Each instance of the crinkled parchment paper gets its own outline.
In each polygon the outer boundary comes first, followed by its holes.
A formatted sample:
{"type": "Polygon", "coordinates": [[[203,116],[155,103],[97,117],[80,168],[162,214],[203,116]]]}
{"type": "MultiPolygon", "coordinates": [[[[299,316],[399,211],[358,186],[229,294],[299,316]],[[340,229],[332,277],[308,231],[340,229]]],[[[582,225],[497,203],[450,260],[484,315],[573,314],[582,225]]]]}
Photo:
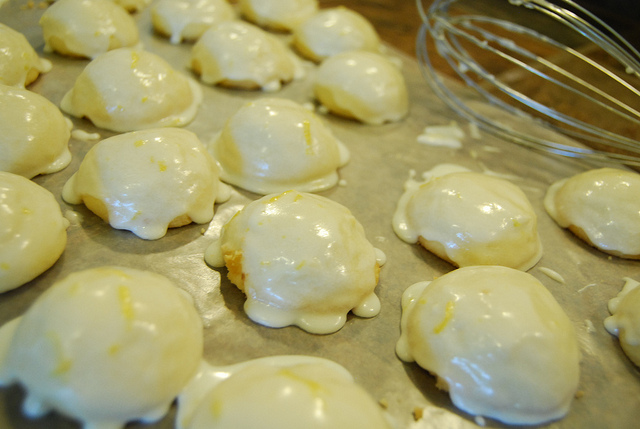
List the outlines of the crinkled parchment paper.
{"type": "MultiPolygon", "coordinates": [[[[221,225],[243,205],[259,196],[239,190],[234,192],[230,201],[216,207],[215,219],[207,225],[192,225],[172,230],[161,240],[145,241],[126,231],[114,230],[82,206],[69,206],[60,199],[61,189],[94,142],[71,139],[70,146],[74,156],[71,165],[63,171],[33,179],[54,193],[64,211],[73,211],[77,217],[68,230],[69,241],[63,256],[52,268],[32,282],[0,296],[0,324],[22,314],[37,297],[55,281],[75,271],[109,263],[151,270],[165,275],[193,295],[205,324],[205,357],[213,365],[224,365],[264,356],[282,354],[305,354],[332,359],[347,368],[373,397],[385,403],[399,428],[468,428],[481,422],[453,407],[447,394],[436,389],[434,379],[415,364],[405,364],[397,358],[393,349],[399,336],[401,295],[405,288],[417,281],[430,280],[454,268],[416,245],[405,244],[392,233],[391,218],[411,169],[419,174],[440,163],[456,163],[477,171],[487,171],[508,178],[525,190],[537,213],[544,250],[543,259],[530,272],[551,290],[576,326],[583,355],[579,398],[575,399],[567,417],[547,426],[561,428],[632,428],[640,422],[640,373],[622,353],[617,340],[605,331],[602,320],[608,315],[607,302],[622,288],[625,276],[640,280],[640,262],[612,258],[584,244],[568,232],[557,227],[543,210],[542,201],[546,188],[556,180],[595,166],[581,161],[552,157],[506,143],[484,134],[474,138],[467,123],[458,122],[466,134],[459,149],[420,144],[417,139],[426,126],[447,125],[458,118],[432,94],[414,59],[389,51],[401,63],[411,96],[411,113],[403,122],[373,127],[327,115],[323,119],[352,152],[352,161],[339,172],[343,184],[321,194],[347,206],[363,225],[370,241],[388,255],[376,291],[382,302],[381,314],[371,320],[351,316],[340,332],[323,336],[311,335],[295,327],[272,329],[252,323],[243,312],[244,295],[226,280],[226,271],[209,268],[202,259],[205,248],[219,235],[221,225]],[[564,283],[544,273],[549,270],[562,276],[564,283]],[[414,419],[414,409],[422,409],[423,419],[414,419]]],[[[43,42],[38,20],[43,11],[37,4],[28,9],[26,1],[10,0],[0,7],[0,21],[24,33],[40,54],[52,61],[55,67],[28,88],[42,94],[57,105],[88,61],[42,53],[43,42]]],[[[206,142],[220,130],[225,120],[243,103],[261,97],[286,97],[302,103],[312,102],[311,83],[315,66],[307,63],[307,78],[292,83],[275,93],[226,90],[203,85],[205,101],[194,122],[186,127],[206,142]]],[[[0,390],[0,428],[75,428],[78,424],[54,414],[31,421],[21,416],[20,405],[25,393],[18,386],[0,390]]],[[[145,48],[164,57],[178,69],[188,73],[189,43],[175,46],[153,33],[147,9],[136,16],[145,48]]],[[[88,121],[73,119],[76,128],[109,137],[112,133],[96,129],[88,121]]],[[[160,422],[147,427],[173,428],[174,411],[160,422]]],[[[500,423],[487,418],[484,422],[488,427],[503,427],[500,423]]],[[[536,125],[518,123],[519,128],[536,125]]]]}

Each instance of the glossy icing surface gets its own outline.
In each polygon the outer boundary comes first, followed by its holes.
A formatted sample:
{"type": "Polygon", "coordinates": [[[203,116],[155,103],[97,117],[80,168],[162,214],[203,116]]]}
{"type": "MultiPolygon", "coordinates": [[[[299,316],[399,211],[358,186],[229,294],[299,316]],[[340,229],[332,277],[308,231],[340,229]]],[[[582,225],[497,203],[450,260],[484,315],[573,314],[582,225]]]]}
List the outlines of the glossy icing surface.
{"type": "Polygon", "coordinates": [[[64,55],[94,58],[98,55],[113,49],[133,46],[137,44],[139,40],[138,29],[135,20],[121,7],[110,0],[56,0],[43,14],[39,22],[42,29],[45,42],[44,51],[55,51],[64,55]]]}
{"type": "Polygon", "coordinates": [[[300,24],[294,31],[293,46],[307,58],[319,62],[333,55],[351,50],[358,50],[377,51],[380,46],[380,39],[372,24],[361,15],[353,10],[341,6],[336,8],[322,9],[300,24]]]}
{"type": "Polygon", "coordinates": [[[315,13],[318,9],[318,0],[238,0],[239,9],[243,17],[256,24],[273,30],[288,31],[292,30],[301,22],[315,13]]]}
{"type": "Polygon", "coordinates": [[[69,164],[72,157],[68,147],[71,125],[53,103],[40,95],[25,89],[0,85],[0,142],[0,171],[6,171],[30,178],[43,174],[53,173],[61,170],[69,164]]]}
{"type": "Polygon", "coordinates": [[[618,337],[623,350],[635,365],[640,366],[640,286],[640,282],[626,277],[625,285],[618,295],[608,302],[608,308],[612,316],[605,318],[604,325],[608,332],[618,337]]]}
{"type": "Polygon", "coordinates": [[[223,428],[246,429],[255,428],[258,421],[261,428],[268,429],[326,428],[337,429],[369,429],[390,428],[380,406],[360,387],[356,384],[347,370],[333,361],[316,357],[291,355],[287,356],[274,356],[252,360],[225,367],[216,367],[203,363],[198,374],[179,397],[177,423],[178,429],[223,428]]]}
{"type": "Polygon", "coordinates": [[[405,184],[405,192],[399,200],[393,219],[393,229],[401,239],[410,243],[418,242],[440,257],[458,266],[483,265],[501,265],[526,271],[538,262],[542,255],[542,247],[537,229],[537,217],[527,197],[516,185],[497,177],[465,170],[453,165],[443,164],[426,173],[424,181],[408,180],[405,184]]]}
{"type": "Polygon", "coordinates": [[[602,251],[618,256],[636,259],[640,258],[640,174],[631,171],[609,168],[601,168],[587,171],[554,183],[548,189],[544,202],[545,208],[551,217],[563,228],[569,228],[581,238],[602,251]]]}
{"type": "Polygon", "coordinates": [[[63,197],[66,202],[73,204],[83,203],[117,229],[127,229],[143,239],[158,239],[165,235],[168,227],[181,226],[191,222],[208,223],[213,217],[215,201],[223,201],[229,197],[229,189],[218,181],[218,170],[214,160],[196,135],[186,130],[174,128],[162,128],[122,134],[100,141],[88,152],[78,170],[67,182],[63,189],[63,197]]]}
{"type": "Polygon", "coordinates": [[[195,373],[202,358],[203,340],[201,321],[189,296],[166,278],[155,273],[128,268],[108,266],[78,271],[59,281],[38,298],[24,315],[1,328],[0,357],[0,382],[5,385],[20,382],[28,392],[22,409],[29,417],[40,417],[52,409],[83,422],[85,427],[98,429],[119,428],[131,420],[153,421],[161,418],[177,395],[195,373]]]}
{"type": "Polygon", "coordinates": [[[50,191],[21,176],[0,171],[0,293],[17,288],[38,276],[52,266],[64,251],[67,241],[66,230],[69,223],[63,216],[59,205],[50,191]]]}
{"type": "Polygon", "coordinates": [[[294,55],[280,40],[263,30],[251,24],[237,20],[222,22],[206,31],[193,47],[192,52],[191,67],[199,75],[201,80],[206,84],[226,86],[245,89],[261,89],[271,91],[279,90],[282,83],[286,83],[300,76],[302,71],[294,55]]]}
{"type": "Polygon", "coordinates": [[[397,121],[405,117],[408,111],[408,98],[405,80],[399,68],[382,55],[361,50],[344,52],[333,56],[327,59],[319,66],[313,88],[316,99],[330,111],[339,115],[358,120],[367,124],[379,124],[397,121]]]}
{"type": "Polygon", "coordinates": [[[86,117],[99,127],[114,131],[121,132],[164,126],[181,126],[190,122],[195,116],[202,99],[202,92],[197,83],[185,75],[175,70],[160,56],[140,49],[120,48],[109,51],[90,62],[76,80],[72,89],[66,93],[61,102],[61,110],[76,117],[86,117]]]}
{"type": "Polygon", "coordinates": [[[48,60],[40,58],[23,34],[0,22],[0,40],[2,40],[2,49],[0,49],[0,84],[23,88],[35,80],[41,73],[45,73],[51,70],[52,64],[48,60]]]}
{"type": "Polygon", "coordinates": [[[184,40],[189,41],[197,40],[207,29],[217,23],[233,19],[237,16],[230,4],[225,0],[158,0],[151,7],[151,17],[154,28],[160,33],[170,38],[171,43],[176,44],[184,40]]]}
{"type": "Polygon", "coordinates": [[[274,98],[264,98],[244,104],[227,122],[219,136],[210,144],[210,151],[221,166],[221,177],[224,181],[259,194],[279,193],[291,189],[308,192],[315,192],[335,186],[339,179],[337,169],[345,165],[349,159],[349,151],[332,133],[313,112],[290,100],[274,98]]]}
{"type": "Polygon", "coordinates": [[[576,334],[570,320],[548,290],[530,274],[509,268],[496,266],[478,266],[457,269],[430,282],[423,282],[412,285],[403,294],[402,332],[396,348],[397,355],[404,361],[415,362],[438,377],[438,387],[448,390],[453,403],[461,409],[473,415],[491,417],[510,424],[538,424],[563,417],[568,411],[578,386],[580,356],[576,334]]]}
{"type": "Polygon", "coordinates": [[[229,279],[248,296],[243,309],[253,321],[271,327],[295,325],[311,333],[332,333],[343,327],[348,311],[362,317],[373,317],[380,311],[380,303],[374,292],[378,279],[378,272],[383,256],[367,240],[362,226],[345,207],[324,197],[295,191],[289,191],[279,195],[271,194],[248,204],[224,226],[220,240],[211,244],[205,254],[205,260],[212,266],[227,266],[229,279]]]}

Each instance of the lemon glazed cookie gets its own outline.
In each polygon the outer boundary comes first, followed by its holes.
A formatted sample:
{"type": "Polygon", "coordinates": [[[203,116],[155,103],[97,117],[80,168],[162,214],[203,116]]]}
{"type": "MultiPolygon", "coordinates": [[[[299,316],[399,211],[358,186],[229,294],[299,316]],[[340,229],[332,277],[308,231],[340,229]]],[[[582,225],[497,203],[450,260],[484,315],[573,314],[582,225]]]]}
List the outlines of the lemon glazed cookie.
{"type": "Polygon", "coordinates": [[[405,183],[405,191],[398,202],[393,219],[393,228],[398,237],[409,243],[419,243],[437,256],[459,267],[474,265],[501,265],[526,271],[534,266],[542,257],[542,247],[537,227],[537,216],[523,191],[511,182],[497,177],[471,171],[455,165],[442,164],[424,174],[424,181],[418,181],[411,178],[405,183]]]}
{"type": "Polygon", "coordinates": [[[184,429],[254,429],[257,423],[264,429],[319,429],[323,428],[340,429],[391,429],[388,416],[369,394],[356,383],[352,375],[342,366],[328,359],[299,355],[281,355],[251,360],[228,366],[212,366],[204,362],[198,374],[178,398],[177,429],[184,429]]]}
{"type": "Polygon", "coordinates": [[[63,199],[70,204],[84,203],[89,209],[115,228],[129,230],[139,237],[150,240],[158,239],[164,236],[169,228],[179,227],[191,223],[207,223],[212,219],[214,212],[214,203],[224,201],[229,198],[229,188],[218,180],[218,171],[215,161],[194,133],[180,128],[161,128],[121,134],[103,140],[92,147],[83,160],[77,172],[68,180],[63,189],[63,199]]]}
{"type": "Polygon", "coordinates": [[[384,263],[384,255],[367,241],[363,228],[346,207],[321,196],[293,191],[288,191],[282,194],[271,194],[248,204],[224,225],[220,239],[210,245],[205,254],[206,263],[214,267],[227,267],[229,280],[245,293],[247,299],[243,309],[253,321],[274,328],[295,325],[310,333],[326,334],[336,332],[344,326],[349,310],[359,317],[373,317],[380,312],[380,302],[374,291],[377,284],[380,266],[384,263]]]}
{"type": "Polygon", "coordinates": [[[279,193],[291,189],[307,192],[316,192],[333,187],[338,183],[339,177],[337,170],[349,161],[350,155],[345,145],[335,138],[333,134],[313,112],[290,100],[277,98],[264,98],[244,104],[226,123],[222,131],[209,145],[209,150],[221,166],[221,180],[259,194],[279,193]]]}
{"type": "Polygon", "coordinates": [[[57,107],[43,96],[28,90],[16,87],[5,86],[0,84],[0,127],[3,131],[0,137],[0,170],[18,174],[27,178],[32,178],[41,174],[50,174],[64,169],[71,161],[72,157],[69,147],[69,142],[72,125],[57,107]]]}
{"type": "Polygon", "coordinates": [[[437,377],[437,387],[448,391],[454,405],[471,415],[494,418],[509,424],[540,424],[561,418],[567,414],[578,387],[580,370],[580,355],[576,333],[571,321],[549,291],[532,275],[515,269],[498,266],[476,266],[457,269],[430,282],[421,282],[408,287],[402,298],[401,336],[396,347],[397,355],[405,362],[414,362],[437,377]]]}
{"type": "Polygon", "coordinates": [[[35,81],[40,74],[49,72],[52,67],[51,62],[38,56],[34,49],[23,34],[0,22],[0,84],[23,88],[35,81]]]}
{"type": "Polygon", "coordinates": [[[176,397],[195,374],[202,360],[203,350],[202,322],[189,295],[164,276],[150,272],[124,267],[109,266],[89,269],[73,273],[55,283],[37,299],[24,315],[5,324],[0,330],[0,386],[19,382],[27,392],[22,411],[30,418],[40,417],[50,411],[56,411],[70,418],[80,421],[85,428],[120,429],[129,421],[155,422],[163,417],[176,397]]]}
{"type": "Polygon", "coordinates": [[[22,176],[0,171],[0,293],[14,289],[34,279],[55,264],[65,250],[67,239],[67,228],[70,222],[63,217],[59,204],[51,192],[22,176]]]}
{"type": "Polygon", "coordinates": [[[577,236],[592,246],[608,254],[629,259],[640,259],[640,174],[631,171],[611,168],[603,168],[586,171],[569,178],[559,180],[550,186],[544,200],[545,209],[558,225],[571,231],[577,236]]]}
{"type": "Polygon", "coordinates": [[[98,127],[117,132],[124,132],[159,127],[184,126],[193,120],[202,101],[202,91],[197,82],[172,68],[170,64],[157,55],[140,49],[130,48],[119,48],[100,55],[89,63],[78,77],[73,86],[64,96],[61,102],[61,109],[68,114],[78,117],[86,117],[98,127]]]}
{"type": "Polygon", "coordinates": [[[110,0],[56,0],[43,14],[39,22],[42,29],[45,43],[44,51],[53,51],[66,56],[93,58],[107,51],[123,47],[131,47],[139,43],[138,27],[134,19],[121,7],[110,0]]]}

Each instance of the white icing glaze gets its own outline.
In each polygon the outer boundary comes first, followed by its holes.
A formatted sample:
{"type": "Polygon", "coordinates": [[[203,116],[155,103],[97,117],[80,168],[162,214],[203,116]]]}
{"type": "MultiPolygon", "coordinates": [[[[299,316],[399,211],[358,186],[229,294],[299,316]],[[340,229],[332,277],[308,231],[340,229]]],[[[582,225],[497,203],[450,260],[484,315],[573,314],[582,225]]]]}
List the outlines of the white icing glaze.
{"type": "Polygon", "coordinates": [[[178,44],[184,40],[191,41],[199,39],[206,30],[217,23],[234,19],[236,15],[230,4],[225,0],[159,0],[151,7],[151,15],[152,23],[156,31],[171,38],[171,43],[178,44]]]}
{"type": "Polygon", "coordinates": [[[5,172],[0,172],[0,293],[16,288],[35,278],[53,265],[64,251],[67,240],[66,230],[70,222],[63,217],[60,207],[51,192],[24,177],[5,172]]]}
{"type": "Polygon", "coordinates": [[[53,173],[61,170],[69,164],[72,158],[68,145],[70,137],[70,127],[59,109],[47,99],[38,94],[22,88],[0,85],[0,142],[0,171],[6,171],[31,178],[41,174],[53,173]]]}
{"type": "Polygon", "coordinates": [[[556,182],[550,186],[544,200],[544,206],[551,217],[563,228],[570,228],[589,243],[604,252],[618,256],[636,259],[640,258],[640,175],[634,172],[610,168],[602,168],[584,172],[556,182]]]}
{"type": "Polygon", "coordinates": [[[241,14],[248,20],[260,26],[274,30],[285,31],[293,30],[300,23],[318,11],[318,0],[238,0],[238,6],[241,14]]]}
{"type": "Polygon", "coordinates": [[[220,240],[211,244],[205,254],[206,262],[213,266],[227,266],[229,279],[248,296],[243,309],[253,321],[271,327],[296,325],[309,332],[326,334],[339,330],[346,323],[346,314],[350,311],[361,317],[373,317],[380,311],[380,302],[374,293],[380,261],[374,248],[367,240],[362,226],[345,207],[324,197],[295,191],[289,191],[279,195],[268,195],[247,205],[224,226],[220,240]]]}
{"type": "Polygon", "coordinates": [[[262,429],[274,429],[323,428],[342,429],[365,428],[370,429],[389,428],[386,415],[369,394],[355,383],[352,376],[345,368],[330,360],[307,356],[274,356],[252,360],[225,367],[214,367],[203,362],[197,375],[178,398],[178,415],[176,421],[178,429],[217,428],[254,428],[257,421],[262,429]]]}
{"type": "Polygon", "coordinates": [[[35,80],[41,73],[45,73],[51,70],[52,64],[48,60],[40,58],[23,34],[0,22],[0,40],[2,40],[2,49],[0,49],[0,84],[23,88],[35,80]]]}
{"type": "Polygon", "coordinates": [[[608,307],[611,315],[605,319],[604,324],[607,331],[611,334],[619,337],[620,343],[623,350],[635,365],[640,366],[640,287],[640,283],[630,278],[625,278],[625,284],[623,288],[616,297],[612,298],[608,303],[608,307]]]}
{"type": "Polygon", "coordinates": [[[138,28],[134,19],[121,7],[110,0],[56,0],[43,14],[39,22],[42,29],[45,42],[45,51],[55,51],[64,55],[94,58],[100,54],[116,48],[135,46],[139,40],[138,28]]]}
{"type": "Polygon", "coordinates": [[[566,282],[562,275],[556,271],[551,269],[547,267],[539,267],[538,269],[544,274],[557,282],[562,284],[566,284],[566,282]]]}
{"type": "Polygon", "coordinates": [[[342,143],[338,141],[317,116],[300,105],[287,99],[267,98],[250,102],[241,107],[227,122],[219,136],[212,142],[210,149],[215,159],[220,163],[222,180],[259,194],[279,193],[291,189],[308,192],[315,192],[327,189],[336,185],[339,179],[337,169],[349,162],[349,151],[342,143]]]}
{"type": "Polygon", "coordinates": [[[226,200],[229,196],[229,188],[218,181],[218,170],[214,160],[194,133],[176,128],[162,128],[134,132],[113,136],[98,143],[89,150],[76,173],[68,180],[63,189],[63,199],[70,204],[85,203],[89,208],[116,228],[129,230],[143,239],[157,239],[163,237],[170,226],[179,226],[192,222],[205,223],[213,219],[214,203],[226,200]],[[177,219],[182,219],[186,214],[187,218],[177,224],[171,224],[177,219]]]}
{"type": "Polygon", "coordinates": [[[451,148],[458,149],[462,147],[462,139],[466,138],[464,132],[455,122],[449,125],[433,126],[425,127],[422,133],[417,137],[417,141],[420,143],[432,146],[448,147],[451,148]]]}
{"type": "Polygon", "coordinates": [[[195,116],[202,99],[202,90],[194,80],[176,71],[162,58],[144,50],[128,48],[118,48],[101,55],[89,63],[76,80],[72,89],[66,93],[61,102],[61,109],[65,112],[77,117],[87,117],[98,127],[121,132],[164,126],[181,126],[190,122],[195,116]]]}
{"type": "Polygon", "coordinates": [[[537,230],[537,217],[526,195],[516,185],[497,177],[465,170],[460,167],[444,164],[437,167],[425,176],[424,182],[409,179],[405,184],[405,192],[399,200],[392,222],[394,230],[401,239],[409,243],[419,242],[440,257],[458,266],[481,265],[501,265],[526,271],[538,262],[542,254],[542,247],[537,230]]]}
{"type": "Polygon", "coordinates": [[[313,87],[316,98],[330,111],[339,115],[355,119],[368,124],[379,124],[401,120],[407,114],[409,106],[406,84],[401,71],[392,63],[380,54],[364,51],[351,51],[337,54],[327,59],[319,66],[313,87]]]}
{"type": "Polygon", "coordinates": [[[440,387],[448,390],[453,403],[459,408],[471,414],[494,418],[512,424],[537,424],[560,418],[567,413],[578,386],[580,355],[575,331],[568,317],[546,288],[530,274],[500,266],[478,266],[457,269],[431,282],[422,282],[410,286],[403,295],[402,333],[396,348],[398,356],[405,361],[416,361],[421,367],[438,376],[440,387]]]}
{"type": "Polygon", "coordinates": [[[281,84],[302,76],[302,68],[293,54],[282,42],[272,35],[253,25],[240,21],[224,21],[207,30],[193,47],[191,61],[192,67],[204,83],[213,85],[218,84],[226,86],[247,89],[259,89],[274,91],[280,89],[281,84]]]}
{"type": "Polygon", "coordinates": [[[87,428],[121,428],[129,420],[156,421],[164,415],[174,399],[196,372],[202,358],[203,345],[202,324],[189,296],[166,278],[154,273],[120,267],[101,267],[74,273],[56,283],[41,295],[23,316],[0,329],[0,380],[4,385],[18,381],[28,390],[23,409],[29,417],[39,417],[52,409],[82,421],[87,428]]]}
{"type": "Polygon", "coordinates": [[[319,62],[333,55],[346,51],[355,50],[378,51],[380,44],[380,39],[371,23],[358,13],[343,6],[321,10],[299,25],[293,33],[293,44],[300,53],[311,60],[319,62]]]}
{"type": "Polygon", "coordinates": [[[71,137],[77,140],[88,142],[97,140],[101,139],[101,135],[98,133],[90,133],[86,131],[78,129],[75,129],[71,131],[71,137]]]}

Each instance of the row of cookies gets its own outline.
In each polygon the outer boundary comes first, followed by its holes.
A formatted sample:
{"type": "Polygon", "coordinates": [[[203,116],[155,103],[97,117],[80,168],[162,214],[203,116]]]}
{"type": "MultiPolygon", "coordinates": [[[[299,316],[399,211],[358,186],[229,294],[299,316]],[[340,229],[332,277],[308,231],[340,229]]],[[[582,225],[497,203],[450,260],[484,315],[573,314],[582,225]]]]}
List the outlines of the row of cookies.
{"type": "MultiPolygon", "coordinates": [[[[236,262],[232,262],[238,258],[236,256],[235,259],[232,255],[231,257],[227,258],[230,262],[229,270],[230,274],[235,276],[236,278],[240,278],[242,277],[241,272],[235,271],[234,273],[233,267],[238,268],[238,266],[236,262]]],[[[140,148],[145,146],[145,139],[132,139],[128,142],[133,146],[136,147],[136,144],[138,145],[137,147],[140,148]],[[142,140],[142,143],[140,143],[140,140],[142,140]]],[[[530,226],[530,222],[524,222],[521,218],[518,218],[516,222],[512,221],[512,225],[515,226],[520,226],[516,224],[526,224],[528,223],[530,226]]],[[[445,314],[440,321],[449,319],[449,321],[454,317],[452,316],[446,316],[447,312],[446,310],[447,306],[446,305],[444,306],[445,310],[445,314]]],[[[158,171],[161,171],[163,167],[162,168],[162,163],[156,162],[154,166],[158,171]]],[[[302,126],[302,132],[305,133],[305,125],[304,119],[302,122],[301,120],[302,126]]],[[[233,141],[232,141],[231,145],[231,149],[238,150],[232,146],[237,143],[233,141]]],[[[261,247],[259,246],[255,246],[251,248],[254,249],[258,249],[261,247]]],[[[456,314],[458,313],[453,313],[453,310],[449,310],[449,314],[456,314]]],[[[540,250],[538,247],[535,253],[538,254],[540,250]]],[[[308,134],[310,129],[306,129],[306,134],[308,134]]],[[[287,200],[286,196],[281,198],[283,200],[287,200]]],[[[450,260],[453,260],[453,257],[446,257],[450,260]]],[[[483,414],[488,415],[492,415],[486,412],[483,414]]],[[[481,183],[485,179],[479,179],[481,183]]],[[[292,194],[290,196],[292,197],[296,194],[292,194]]],[[[237,254],[237,251],[234,251],[234,254],[237,254]]],[[[274,196],[271,196],[270,199],[274,198],[274,196]]],[[[302,199],[306,201],[306,197],[302,199]]],[[[98,208],[97,212],[101,212],[98,208]]],[[[242,221],[238,220],[238,224],[242,221]]],[[[425,241],[429,241],[428,237],[425,241]]],[[[238,284],[240,287],[240,283],[238,280],[238,284]]],[[[230,231],[233,228],[229,227],[230,231]]],[[[434,240],[430,240],[431,242],[436,241],[434,240]]],[[[443,325],[442,328],[443,330],[445,325],[443,325]]],[[[250,106],[252,107],[256,106],[254,102],[254,106],[250,106]]],[[[285,272],[287,271],[285,270],[280,270],[285,272]]],[[[456,197],[460,199],[460,196],[456,197]]],[[[449,216],[452,213],[448,213],[449,216]]],[[[255,182],[255,179],[252,180],[255,182]]],[[[441,252],[441,254],[445,254],[443,253],[441,252]]],[[[484,252],[480,252],[478,253],[482,253],[484,252]]],[[[457,265],[461,265],[463,264],[459,264],[457,265]]],[[[478,414],[482,414],[484,413],[480,413],[478,414]]],[[[535,259],[535,255],[534,258],[532,259],[535,259]]],[[[309,123],[311,123],[310,120],[309,123]]],[[[300,198],[297,199],[300,200],[300,198]]],[[[289,210],[284,210],[287,211],[289,210]]],[[[420,216],[415,216],[418,217],[420,216]]],[[[298,265],[297,263],[296,266],[298,265]]]]}

